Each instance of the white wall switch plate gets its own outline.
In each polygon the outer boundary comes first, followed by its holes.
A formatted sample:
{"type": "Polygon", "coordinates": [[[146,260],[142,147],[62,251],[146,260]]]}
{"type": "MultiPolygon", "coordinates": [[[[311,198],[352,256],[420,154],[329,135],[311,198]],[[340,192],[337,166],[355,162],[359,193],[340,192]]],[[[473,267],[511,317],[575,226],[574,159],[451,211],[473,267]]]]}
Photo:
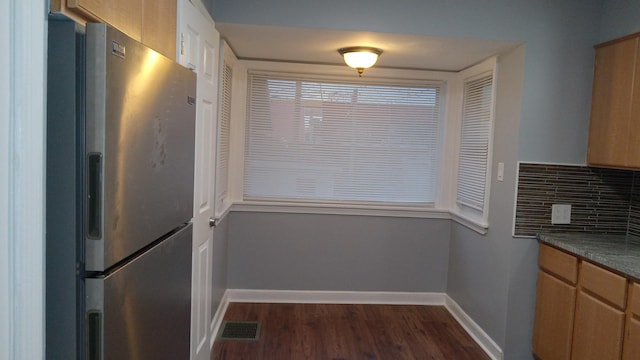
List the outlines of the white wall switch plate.
{"type": "Polygon", "coordinates": [[[571,224],[571,204],[552,204],[552,209],[551,224],[571,224]]]}
{"type": "Polygon", "coordinates": [[[497,181],[503,181],[504,177],[504,163],[499,161],[498,166],[497,181]]]}

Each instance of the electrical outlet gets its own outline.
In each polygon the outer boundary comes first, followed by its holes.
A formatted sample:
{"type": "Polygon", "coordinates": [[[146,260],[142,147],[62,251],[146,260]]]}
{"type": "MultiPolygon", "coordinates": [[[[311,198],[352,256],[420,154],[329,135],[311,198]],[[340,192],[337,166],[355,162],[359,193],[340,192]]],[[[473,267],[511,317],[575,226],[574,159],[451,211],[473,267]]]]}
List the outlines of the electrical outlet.
{"type": "Polygon", "coordinates": [[[552,209],[551,224],[571,224],[571,204],[552,204],[552,209]]]}

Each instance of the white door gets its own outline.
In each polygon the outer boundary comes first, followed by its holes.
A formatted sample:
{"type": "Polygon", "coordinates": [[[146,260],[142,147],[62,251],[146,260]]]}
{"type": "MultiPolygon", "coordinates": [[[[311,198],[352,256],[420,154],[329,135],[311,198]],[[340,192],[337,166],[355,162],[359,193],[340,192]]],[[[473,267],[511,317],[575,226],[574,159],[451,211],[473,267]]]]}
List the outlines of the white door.
{"type": "Polygon", "coordinates": [[[214,219],[214,206],[215,152],[217,101],[217,67],[219,36],[212,19],[206,12],[199,0],[179,0],[179,62],[197,73],[197,101],[194,206],[194,230],[192,260],[192,303],[191,336],[191,360],[210,360],[209,322],[211,318],[211,292],[213,228],[209,224],[210,219],[214,219]]]}

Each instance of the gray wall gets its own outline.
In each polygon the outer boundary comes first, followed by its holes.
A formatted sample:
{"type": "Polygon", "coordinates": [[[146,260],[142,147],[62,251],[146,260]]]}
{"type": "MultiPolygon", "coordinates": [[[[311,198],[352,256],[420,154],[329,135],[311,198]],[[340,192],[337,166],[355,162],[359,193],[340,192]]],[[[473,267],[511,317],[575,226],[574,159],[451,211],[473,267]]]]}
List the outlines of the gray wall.
{"type": "Polygon", "coordinates": [[[530,337],[533,312],[531,291],[535,286],[536,263],[525,255],[532,247],[535,253],[536,241],[528,239],[519,241],[519,246],[514,245],[511,233],[515,192],[518,139],[516,135],[518,132],[523,83],[522,71],[525,61],[526,47],[522,46],[508,54],[504,54],[499,57],[494,142],[494,157],[492,167],[495,175],[498,162],[503,162],[505,166],[504,181],[500,182],[492,178],[489,215],[490,228],[487,235],[483,236],[458,224],[453,224],[451,242],[448,285],[447,292],[503,349],[507,359],[530,359],[530,337]],[[514,268],[518,269],[518,274],[523,281],[519,284],[514,284],[511,280],[514,268]],[[511,316],[518,316],[522,323],[515,323],[511,316]],[[513,291],[511,286],[519,286],[518,291],[513,291]]]}
{"type": "Polygon", "coordinates": [[[229,234],[229,288],[254,289],[353,291],[445,292],[446,288],[449,250],[450,225],[448,220],[433,220],[381,217],[273,213],[234,212],[231,216],[229,234]]]}
{"type": "Polygon", "coordinates": [[[599,42],[603,42],[632,33],[640,31],[640,1],[618,0],[609,0],[604,2],[601,15],[602,14],[599,37],[599,42]]]}

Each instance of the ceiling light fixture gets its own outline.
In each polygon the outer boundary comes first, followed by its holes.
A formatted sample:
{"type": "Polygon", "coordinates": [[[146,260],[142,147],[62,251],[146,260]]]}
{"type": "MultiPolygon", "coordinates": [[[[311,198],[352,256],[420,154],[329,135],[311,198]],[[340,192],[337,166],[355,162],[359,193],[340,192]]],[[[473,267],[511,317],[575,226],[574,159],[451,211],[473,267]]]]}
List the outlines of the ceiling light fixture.
{"type": "Polygon", "coordinates": [[[380,49],[372,47],[366,47],[359,46],[355,47],[346,47],[337,50],[343,57],[346,64],[351,67],[356,69],[361,78],[364,69],[368,68],[374,65],[377,61],[378,57],[383,51],[380,49]]]}

